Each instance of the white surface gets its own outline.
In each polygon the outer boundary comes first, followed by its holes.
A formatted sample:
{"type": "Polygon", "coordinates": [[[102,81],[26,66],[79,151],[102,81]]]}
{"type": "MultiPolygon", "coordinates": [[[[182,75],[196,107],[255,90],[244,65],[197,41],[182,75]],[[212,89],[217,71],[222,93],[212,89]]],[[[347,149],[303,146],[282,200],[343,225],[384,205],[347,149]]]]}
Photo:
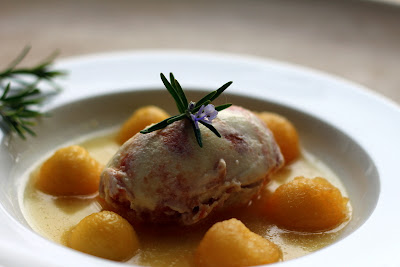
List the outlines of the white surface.
{"type": "MultiPolygon", "coordinates": [[[[252,96],[296,108],[311,114],[341,130],[359,143],[374,161],[380,175],[381,192],[377,207],[367,222],[349,236],[334,245],[305,257],[286,262],[283,266],[314,266],[323,264],[325,266],[398,266],[400,262],[396,257],[400,247],[398,240],[400,239],[398,204],[400,200],[398,189],[400,185],[398,178],[398,159],[400,128],[400,108],[393,103],[359,86],[321,73],[277,62],[237,56],[189,51],[185,52],[173,51],[144,51],[96,55],[66,60],[59,63],[58,67],[69,71],[68,80],[61,81],[65,89],[47,108],[55,107],[79,99],[99,94],[128,90],[153,89],[160,88],[159,72],[173,72],[184,88],[213,90],[227,81],[234,80],[233,86],[228,90],[232,93],[252,96]]],[[[48,265],[72,266],[74,261],[90,266],[108,263],[115,264],[66,250],[34,234],[18,223],[0,207],[0,226],[1,242],[0,264],[7,266],[20,265],[25,259],[31,261],[29,266],[41,266],[48,260],[48,265]]]]}

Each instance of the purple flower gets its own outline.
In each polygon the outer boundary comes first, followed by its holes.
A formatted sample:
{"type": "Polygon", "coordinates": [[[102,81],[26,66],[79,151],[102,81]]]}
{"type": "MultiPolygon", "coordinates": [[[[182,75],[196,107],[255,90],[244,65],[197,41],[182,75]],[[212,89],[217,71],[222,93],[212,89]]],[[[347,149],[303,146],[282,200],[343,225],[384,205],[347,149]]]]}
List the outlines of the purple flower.
{"type": "Polygon", "coordinates": [[[208,104],[207,106],[202,105],[196,114],[190,114],[191,118],[193,121],[197,130],[198,128],[199,130],[198,121],[202,121],[203,123],[212,124],[212,120],[216,118],[218,114],[218,112],[212,104],[208,104]]]}

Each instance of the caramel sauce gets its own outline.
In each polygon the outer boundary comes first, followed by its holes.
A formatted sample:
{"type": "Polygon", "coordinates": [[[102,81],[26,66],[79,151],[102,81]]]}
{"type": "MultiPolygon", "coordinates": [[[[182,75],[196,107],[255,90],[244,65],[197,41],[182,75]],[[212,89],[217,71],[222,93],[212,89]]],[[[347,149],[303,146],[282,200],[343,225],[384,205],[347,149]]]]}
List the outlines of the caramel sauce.
{"type": "MultiPolygon", "coordinates": [[[[205,233],[214,222],[235,217],[240,220],[252,231],[268,239],[276,244],[281,248],[283,261],[288,260],[302,256],[333,243],[340,235],[343,225],[329,232],[317,233],[299,233],[280,229],[261,214],[262,206],[266,196],[275,190],[278,186],[291,180],[297,176],[303,176],[311,178],[318,176],[325,178],[340,190],[344,196],[348,196],[340,181],[329,168],[309,153],[303,150],[300,158],[274,175],[262,194],[264,196],[254,200],[246,207],[238,209],[221,212],[209,218],[205,221],[195,226],[187,227],[181,227],[168,225],[158,226],[134,224],[135,230],[139,238],[141,246],[137,254],[126,263],[148,266],[193,266],[192,257],[194,251],[205,233]]],[[[101,201],[97,195],[82,197],[56,197],[45,194],[35,188],[34,183],[38,168],[25,175],[29,176],[24,195],[24,214],[29,224],[36,232],[53,241],[65,245],[65,237],[68,231],[88,215],[102,210],[101,201]]],[[[88,150],[91,155],[102,164],[106,164],[119,147],[114,136],[109,134],[90,138],[79,144],[88,150]]]]}

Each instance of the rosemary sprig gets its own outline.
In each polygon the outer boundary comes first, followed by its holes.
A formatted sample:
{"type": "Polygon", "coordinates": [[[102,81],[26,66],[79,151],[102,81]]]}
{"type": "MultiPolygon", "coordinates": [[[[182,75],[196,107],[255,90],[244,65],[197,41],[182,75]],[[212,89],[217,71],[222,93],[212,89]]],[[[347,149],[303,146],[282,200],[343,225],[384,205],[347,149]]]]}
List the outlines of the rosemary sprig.
{"type": "Polygon", "coordinates": [[[170,81],[161,73],[161,79],[166,88],[175,101],[177,108],[180,113],[151,126],[141,131],[142,134],[146,134],[158,130],[162,129],[174,122],[184,119],[188,119],[191,121],[196,139],[200,147],[202,147],[202,139],[200,129],[198,126],[198,122],[199,122],[213,132],[216,136],[221,137],[220,133],[218,131],[212,124],[212,120],[217,116],[218,112],[231,106],[233,104],[225,104],[215,107],[210,103],[222,94],[224,90],[228,88],[232,83],[231,81],[226,83],[218,89],[208,94],[202,98],[196,103],[192,102],[189,103],[185,94],[181,86],[172,73],[170,73],[170,81]]]}
{"type": "Polygon", "coordinates": [[[1,123],[6,126],[6,131],[15,132],[24,140],[27,134],[34,136],[36,135],[32,128],[36,123],[36,119],[46,114],[37,111],[37,106],[42,103],[45,97],[38,85],[43,81],[47,83],[53,91],[57,92],[61,89],[54,83],[53,79],[57,77],[65,74],[64,72],[52,70],[51,65],[58,54],[58,52],[53,53],[47,58],[35,66],[30,68],[19,68],[18,66],[26,56],[30,50],[30,46],[26,46],[23,50],[8,66],[5,70],[0,71],[0,91],[2,91],[0,99],[0,115],[2,119],[1,123]]]}

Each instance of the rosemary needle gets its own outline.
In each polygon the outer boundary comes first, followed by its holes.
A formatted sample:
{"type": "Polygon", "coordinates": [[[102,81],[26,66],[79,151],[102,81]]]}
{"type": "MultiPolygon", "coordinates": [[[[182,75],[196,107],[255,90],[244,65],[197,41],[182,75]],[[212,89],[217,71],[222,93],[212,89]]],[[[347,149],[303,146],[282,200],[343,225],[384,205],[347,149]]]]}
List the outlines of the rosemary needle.
{"type": "Polygon", "coordinates": [[[32,128],[36,123],[36,119],[46,114],[38,111],[38,107],[46,97],[38,86],[42,81],[46,82],[55,93],[61,89],[54,82],[55,78],[65,74],[64,72],[51,69],[51,66],[58,52],[53,53],[47,58],[31,68],[22,68],[18,66],[30,51],[30,46],[26,46],[18,56],[9,64],[7,68],[0,72],[0,115],[2,119],[0,123],[7,132],[16,132],[22,139],[26,139],[26,133],[35,137],[35,133],[32,128]]]}
{"type": "Polygon", "coordinates": [[[226,89],[233,83],[231,81],[226,83],[216,90],[211,92],[199,100],[197,103],[193,102],[189,103],[185,94],[181,86],[172,73],[170,73],[170,81],[161,73],[161,79],[166,88],[173,98],[180,114],[168,118],[141,131],[142,134],[146,134],[164,128],[170,124],[183,119],[189,119],[192,124],[197,143],[201,148],[203,145],[201,133],[198,123],[201,123],[218,137],[222,137],[218,131],[212,124],[212,120],[216,118],[219,111],[228,108],[232,104],[225,104],[215,107],[210,103],[214,100],[226,89]]]}

